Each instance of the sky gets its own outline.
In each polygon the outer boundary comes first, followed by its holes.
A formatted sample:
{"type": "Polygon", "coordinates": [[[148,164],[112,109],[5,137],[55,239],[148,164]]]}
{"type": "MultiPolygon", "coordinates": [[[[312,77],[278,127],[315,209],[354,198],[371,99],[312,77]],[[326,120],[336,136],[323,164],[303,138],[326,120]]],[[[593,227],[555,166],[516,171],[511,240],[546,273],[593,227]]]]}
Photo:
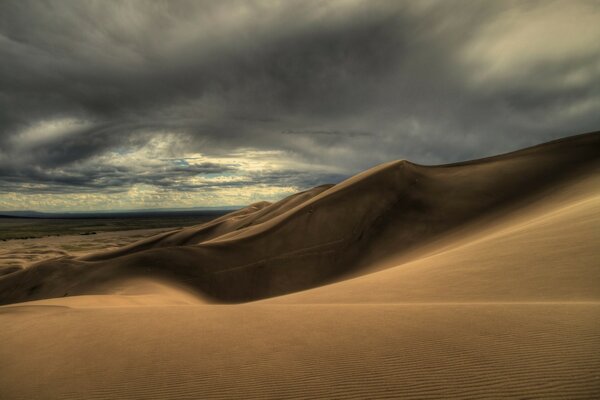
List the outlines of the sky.
{"type": "Polygon", "coordinates": [[[272,201],[319,184],[334,183],[383,162],[404,158],[420,164],[440,164],[489,156],[563,137],[600,129],[600,1],[346,1],[107,1],[65,0],[49,1],[0,1],[0,210],[77,211],[241,205],[263,200],[272,201]]]}

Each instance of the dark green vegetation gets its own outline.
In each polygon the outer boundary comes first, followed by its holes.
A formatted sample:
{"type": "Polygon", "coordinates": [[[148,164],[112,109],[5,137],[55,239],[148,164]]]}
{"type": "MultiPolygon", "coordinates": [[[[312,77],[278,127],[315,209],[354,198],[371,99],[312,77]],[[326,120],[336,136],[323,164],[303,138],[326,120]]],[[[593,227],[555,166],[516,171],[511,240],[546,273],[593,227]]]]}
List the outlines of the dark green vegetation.
{"type": "Polygon", "coordinates": [[[39,238],[47,236],[74,235],[89,235],[101,232],[141,229],[147,229],[177,227],[190,226],[204,223],[231,211],[215,211],[192,212],[187,214],[176,213],[157,216],[145,216],[78,218],[32,218],[0,217],[0,240],[39,238]]]}

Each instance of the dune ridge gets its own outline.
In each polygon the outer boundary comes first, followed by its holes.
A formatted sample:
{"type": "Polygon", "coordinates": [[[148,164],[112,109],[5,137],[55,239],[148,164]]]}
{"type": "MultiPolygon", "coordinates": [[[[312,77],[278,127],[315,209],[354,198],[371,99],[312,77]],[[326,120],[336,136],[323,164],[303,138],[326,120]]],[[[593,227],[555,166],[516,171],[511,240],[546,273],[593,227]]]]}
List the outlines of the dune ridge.
{"type": "Polygon", "coordinates": [[[0,277],[0,304],[92,293],[99,287],[109,285],[111,281],[138,276],[164,278],[188,285],[214,301],[226,303],[258,300],[323,285],[356,273],[379,261],[428,243],[446,233],[482,218],[496,218],[534,201],[550,191],[556,190],[574,179],[597,174],[600,149],[600,133],[596,132],[567,138],[503,155],[468,162],[432,167],[418,165],[405,161],[394,161],[371,169],[336,185],[325,185],[294,195],[274,204],[264,202],[255,204],[202,225],[168,232],[114,251],[79,257],[62,257],[41,262],[24,269],[0,277]]]}

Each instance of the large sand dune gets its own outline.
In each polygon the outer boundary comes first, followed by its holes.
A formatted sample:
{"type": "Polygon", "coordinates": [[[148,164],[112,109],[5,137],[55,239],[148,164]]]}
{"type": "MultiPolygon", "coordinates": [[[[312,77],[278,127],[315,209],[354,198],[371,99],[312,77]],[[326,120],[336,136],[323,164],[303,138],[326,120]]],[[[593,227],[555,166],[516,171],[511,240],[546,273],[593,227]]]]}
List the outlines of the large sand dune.
{"type": "Polygon", "coordinates": [[[550,143],[505,155],[471,162],[435,167],[420,166],[404,161],[392,162],[372,169],[334,186],[323,186],[292,196],[274,204],[259,203],[200,226],[173,231],[115,251],[75,258],[65,257],[39,263],[0,279],[0,304],[88,293],[115,280],[136,276],[168,278],[189,285],[217,302],[242,302],[275,296],[324,284],[373,265],[382,259],[401,254],[431,241],[443,234],[480,219],[494,219],[584,176],[597,174],[600,134],[589,134],[550,143]]]}
{"type": "Polygon", "coordinates": [[[275,203],[258,203],[203,225],[164,233],[113,251],[47,260],[0,277],[0,335],[0,398],[441,398],[600,398],[600,133],[577,136],[496,157],[430,168],[403,161],[385,164],[333,186],[321,186],[275,203]]]}

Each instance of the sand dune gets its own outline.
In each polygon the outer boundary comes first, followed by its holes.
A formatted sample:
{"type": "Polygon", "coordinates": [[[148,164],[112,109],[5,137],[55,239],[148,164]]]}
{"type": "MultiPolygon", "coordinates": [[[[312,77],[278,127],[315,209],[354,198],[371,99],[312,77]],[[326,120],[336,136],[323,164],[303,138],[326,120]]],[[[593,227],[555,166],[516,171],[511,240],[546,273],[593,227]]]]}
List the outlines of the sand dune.
{"type": "Polygon", "coordinates": [[[328,283],[393,256],[426,244],[445,233],[482,218],[497,218],[551,191],[556,191],[573,179],[597,173],[600,134],[588,134],[562,140],[497,157],[438,167],[419,166],[405,161],[392,162],[372,169],[334,186],[322,186],[293,196],[275,204],[260,203],[197,227],[187,228],[163,234],[115,251],[77,258],[65,257],[43,262],[0,278],[0,304],[88,293],[112,280],[135,276],[168,278],[191,286],[217,302],[239,302],[271,297],[328,283]]]}
{"type": "Polygon", "coordinates": [[[82,257],[88,254],[101,252],[106,253],[113,249],[121,249],[134,242],[139,242],[148,237],[157,235],[164,232],[173,230],[173,228],[152,228],[106,232],[100,232],[94,235],[67,235],[53,236],[25,239],[14,239],[3,242],[0,246],[0,276],[5,269],[13,272],[40,261],[61,256],[75,256],[82,257]]]}
{"type": "Polygon", "coordinates": [[[309,303],[334,303],[457,302],[479,302],[596,301],[600,299],[600,172],[593,175],[580,178],[547,196],[541,204],[533,204],[485,227],[468,227],[413,255],[408,261],[404,258],[384,260],[372,267],[373,273],[314,289],[266,300],[270,302],[309,303]]]}
{"type": "Polygon", "coordinates": [[[431,168],[403,161],[384,164],[337,185],[321,186],[275,203],[258,203],[203,225],[168,232],[110,251],[46,260],[0,277],[0,338],[0,398],[94,399],[235,398],[548,398],[591,399],[600,397],[600,133],[572,137],[497,157],[431,168]]]}

